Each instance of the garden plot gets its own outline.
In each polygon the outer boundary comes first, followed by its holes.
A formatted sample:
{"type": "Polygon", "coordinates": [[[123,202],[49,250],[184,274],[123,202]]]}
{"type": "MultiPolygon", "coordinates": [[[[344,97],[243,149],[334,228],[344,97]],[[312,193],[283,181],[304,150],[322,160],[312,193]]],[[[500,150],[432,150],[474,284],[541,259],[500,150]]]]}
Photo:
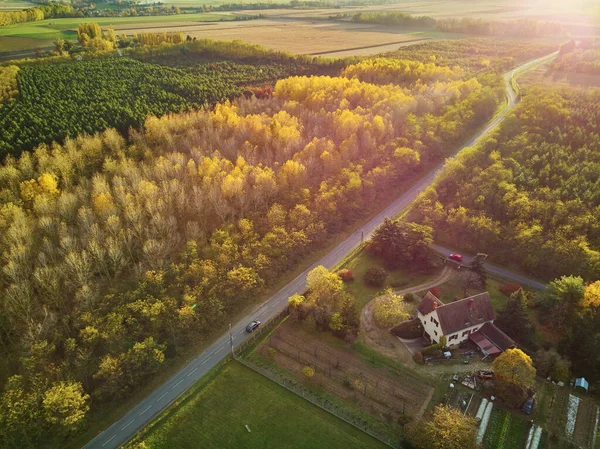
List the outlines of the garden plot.
{"type": "Polygon", "coordinates": [[[574,443],[579,447],[593,449],[595,444],[597,436],[598,421],[600,416],[600,411],[597,404],[591,399],[586,397],[582,398],[575,396],[566,389],[562,388],[557,390],[553,402],[550,407],[552,411],[550,418],[546,426],[550,433],[554,433],[559,437],[565,438],[574,443]]]}
{"type": "Polygon", "coordinates": [[[394,373],[384,368],[374,368],[350,351],[334,347],[290,324],[286,324],[280,328],[256,349],[263,357],[274,363],[280,368],[304,380],[302,369],[306,366],[314,366],[315,374],[308,382],[323,390],[344,400],[350,401],[376,418],[385,420],[394,419],[401,415],[416,417],[422,416],[434,392],[434,388],[426,384],[417,376],[407,372],[394,373]]]}
{"type": "Polygon", "coordinates": [[[526,421],[517,416],[494,406],[488,425],[483,442],[483,449],[516,449],[525,447],[531,425],[526,421]]]}

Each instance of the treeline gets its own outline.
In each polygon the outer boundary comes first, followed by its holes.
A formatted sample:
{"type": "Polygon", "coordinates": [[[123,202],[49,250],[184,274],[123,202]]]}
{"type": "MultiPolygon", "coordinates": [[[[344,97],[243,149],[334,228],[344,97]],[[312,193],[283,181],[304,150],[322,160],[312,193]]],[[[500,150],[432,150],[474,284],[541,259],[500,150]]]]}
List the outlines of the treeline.
{"type": "Polygon", "coordinates": [[[73,7],[69,5],[65,5],[56,3],[50,3],[19,11],[0,12],[0,26],[12,25],[14,24],[44,20],[45,18],[64,17],[69,17],[73,16],[73,7]]]}
{"type": "MultiPolygon", "coordinates": [[[[558,23],[542,22],[531,19],[522,19],[510,21],[489,21],[479,18],[459,18],[437,19],[427,16],[413,16],[409,14],[398,12],[377,13],[373,12],[360,12],[351,16],[353,22],[379,24],[389,26],[417,27],[426,28],[435,28],[440,31],[457,33],[496,36],[527,37],[554,36],[563,35],[562,25],[558,23]]],[[[343,19],[350,15],[344,14],[333,18],[343,19]]]]}
{"type": "Polygon", "coordinates": [[[451,68],[443,66],[439,66],[433,63],[424,63],[417,61],[403,60],[384,58],[377,58],[362,61],[346,68],[342,71],[342,75],[350,78],[354,77],[366,82],[378,84],[410,84],[418,81],[424,83],[431,83],[442,80],[457,80],[465,77],[465,72],[459,66],[451,68]]]}
{"type": "MultiPolygon", "coordinates": [[[[495,106],[478,115],[471,112],[482,104],[498,102],[500,93],[475,81],[447,81],[454,89],[441,89],[435,101],[420,87],[378,86],[346,78],[294,77],[276,82],[273,99],[220,104],[213,109],[147,119],[143,131],[133,131],[127,141],[114,129],[25,152],[18,158],[8,157],[0,169],[0,251],[2,255],[0,310],[0,374],[3,388],[0,397],[0,447],[55,447],[84,424],[88,409],[120,401],[194,340],[215,330],[291,267],[349,223],[369,214],[370,206],[388,197],[395,184],[418,173],[423,160],[443,158],[461,136],[473,131],[492,114],[495,106]]],[[[142,95],[145,89],[134,90],[131,95],[142,95]]]]}
{"type": "Polygon", "coordinates": [[[576,91],[536,88],[526,95],[513,114],[507,117],[494,135],[478,147],[461,152],[457,158],[449,162],[433,188],[428,190],[416,207],[422,221],[442,231],[443,239],[457,247],[476,252],[482,251],[493,255],[494,260],[518,266],[537,277],[549,279],[564,275],[576,275],[588,280],[596,280],[600,271],[600,125],[600,91],[576,91]]]}
{"type": "Polygon", "coordinates": [[[436,20],[431,17],[425,16],[413,16],[409,14],[398,12],[377,13],[373,12],[360,12],[352,15],[352,21],[362,23],[371,23],[392,26],[401,26],[431,28],[435,28],[437,23],[436,20]]]}
{"type": "Polygon", "coordinates": [[[600,74],[600,41],[591,39],[587,39],[579,42],[571,41],[562,45],[558,56],[555,58],[550,67],[551,72],[559,71],[582,73],[596,75],[600,74]]]}
{"type": "Polygon", "coordinates": [[[12,65],[8,65],[10,66],[0,67],[0,106],[5,102],[10,99],[15,97],[18,93],[17,79],[17,75],[19,71],[19,67],[12,65]]]}
{"type": "Polygon", "coordinates": [[[555,36],[559,36],[563,34],[563,29],[561,23],[542,22],[531,19],[521,19],[510,21],[488,21],[478,18],[471,18],[466,17],[458,19],[459,18],[437,19],[437,28],[439,31],[469,34],[489,35],[494,36],[529,37],[555,36]]]}
{"type": "Polygon", "coordinates": [[[453,67],[458,66],[469,73],[492,72],[503,72],[518,63],[548,54],[557,49],[557,45],[529,42],[524,42],[516,40],[503,40],[484,38],[438,41],[401,47],[397,50],[381,55],[386,58],[401,59],[430,63],[432,62],[439,66],[453,67]]]}

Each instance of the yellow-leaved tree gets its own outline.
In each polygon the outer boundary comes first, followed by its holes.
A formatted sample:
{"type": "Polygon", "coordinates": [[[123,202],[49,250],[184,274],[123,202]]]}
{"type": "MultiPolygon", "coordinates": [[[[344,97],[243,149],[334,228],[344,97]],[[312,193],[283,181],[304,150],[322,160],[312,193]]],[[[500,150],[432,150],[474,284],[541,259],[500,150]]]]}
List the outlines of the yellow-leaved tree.
{"type": "Polygon", "coordinates": [[[508,349],[495,359],[493,363],[493,367],[496,378],[495,382],[498,396],[508,403],[517,406],[525,399],[528,393],[534,387],[536,370],[533,365],[532,360],[529,356],[519,349],[508,349]]]}
{"type": "Polygon", "coordinates": [[[406,320],[409,316],[406,304],[403,300],[402,296],[394,294],[392,290],[389,287],[383,294],[375,299],[374,312],[374,316],[377,323],[380,327],[389,327],[397,324],[402,321],[406,320]]]}
{"type": "Polygon", "coordinates": [[[407,426],[407,433],[410,440],[416,449],[475,449],[479,446],[476,443],[476,424],[474,419],[464,415],[458,410],[446,405],[437,405],[430,418],[422,420],[407,426]]]}

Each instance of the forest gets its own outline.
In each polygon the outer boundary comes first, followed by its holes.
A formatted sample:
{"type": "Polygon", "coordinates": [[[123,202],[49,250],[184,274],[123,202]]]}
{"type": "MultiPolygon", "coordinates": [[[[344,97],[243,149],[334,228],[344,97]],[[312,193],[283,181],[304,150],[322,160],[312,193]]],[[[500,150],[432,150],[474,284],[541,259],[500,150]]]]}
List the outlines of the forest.
{"type": "MultiPolygon", "coordinates": [[[[54,63],[24,64],[20,71],[16,66],[0,67],[0,77],[7,80],[0,95],[0,157],[9,154],[18,155],[23,149],[31,149],[40,144],[61,141],[67,136],[74,137],[83,132],[91,133],[113,127],[125,134],[130,127],[139,127],[149,115],[161,116],[168,113],[189,110],[240,96],[250,87],[258,87],[273,83],[278,79],[297,74],[331,72],[326,65],[308,64],[289,58],[280,62],[264,63],[257,61],[253,64],[238,64],[232,60],[217,63],[197,62],[190,66],[189,61],[195,58],[187,58],[187,65],[183,67],[164,67],[167,56],[163,56],[160,64],[140,61],[127,57],[93,57],[85,60],[54,63]],[[5,101],[15,96],[15,81],[18,87],[18,96],[12,101],[5,101]]],[[[133,57],[144,59],[147,53],[143,49],[131,53],[133,57]]],[[[159,59],[161,52],[151,52],[159,59]]],[[[197,47],[189,44],[190,53],[197,47]]],[[[237,51],[244,51],[244,46],[240,45],[237,51]]],[[[179,51],[185,47],[174,45],[179,51]]],[[[200,53],[209,52],[208,48],[200,53]]]]}
{"type": "Polygon", "coordinates": [[[554,72],[558,71],[582,73],[596,75],[600,75],[600,40],[588,39],[577,42],[573,40],[567,43],[562,45],[558,57],[552,63],[549,71],[554,72]]]}
{"type": "Polygon", "coordinates": [[[588,281],[595,281],[600,271],[600,127],[600,92],[596,90],[574,90],[550,88],[532,88],[494,134],[478,147],[466,150],[449,162],[442,175],[420,200],[417,209],[421,221],[434,227],[438,239],[469,251],[493,254],[494,260],[513,266],[517,266],[539,278],[551,279],[564,275],[577,275],[588,281]]]}
{"type": "MultiPolygon", "coordinates": [[[[132,130],[126,139],[114,127],[92,135],[82,135],[7,157],[0,167],[0,241],[3,293],[0,304],[0,382],[0,447],[38,448],[43,444],[55,447],[85,426],[86,420],[101,405],[120,401],[200,335],[207,335],[315,248],[322,247],[329,237],[368,213],[370,206],[386,200],[395,183],[417,175],[426,162],[444,158],[464,135],[470,134],[493,114],[503,95],[498,84],[487,85],[475,78],[455,79],[453,70],[429,84],[408,79],[400,84],[374,85],[353,77],[290,77],[275,83],[272,98],[249,97],[217,104],[214,108],[147,118],[141,130],[132,130]]],[[[349,67],[349,71],[360,76],[361,69],[349,67]]]]}

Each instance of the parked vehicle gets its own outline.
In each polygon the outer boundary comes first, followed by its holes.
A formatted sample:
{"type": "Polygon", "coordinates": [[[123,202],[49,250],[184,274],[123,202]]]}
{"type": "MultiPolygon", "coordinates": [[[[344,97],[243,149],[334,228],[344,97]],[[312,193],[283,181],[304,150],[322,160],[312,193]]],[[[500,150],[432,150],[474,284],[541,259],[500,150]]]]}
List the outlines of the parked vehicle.
{"type": "Polygon", "coordinates": [[[456,261],[462,261],[463,258],[462,255],[453,253],[449,255],[449,258],[456,261]]]}
{"type": "Polygon", "coordinates": [[[253,332],[260,326],[261,322],[257,320],[255,320],[253,321],[247,325],[246,330],[247,332],[251,333],[253,332]]]}
{"type": "Polygon", "coordinates": [[[493,371],[479,370],[474,374],[478,377],[485,379],[491,379],[495,376],[494,375],[493,371]]]}
{"type": "Polygon", "coordinates": [[[525,401],[525,402],[521,410],[527,415],[531,414],[535,405],[535,400],[532,396],[525,401]]]}

